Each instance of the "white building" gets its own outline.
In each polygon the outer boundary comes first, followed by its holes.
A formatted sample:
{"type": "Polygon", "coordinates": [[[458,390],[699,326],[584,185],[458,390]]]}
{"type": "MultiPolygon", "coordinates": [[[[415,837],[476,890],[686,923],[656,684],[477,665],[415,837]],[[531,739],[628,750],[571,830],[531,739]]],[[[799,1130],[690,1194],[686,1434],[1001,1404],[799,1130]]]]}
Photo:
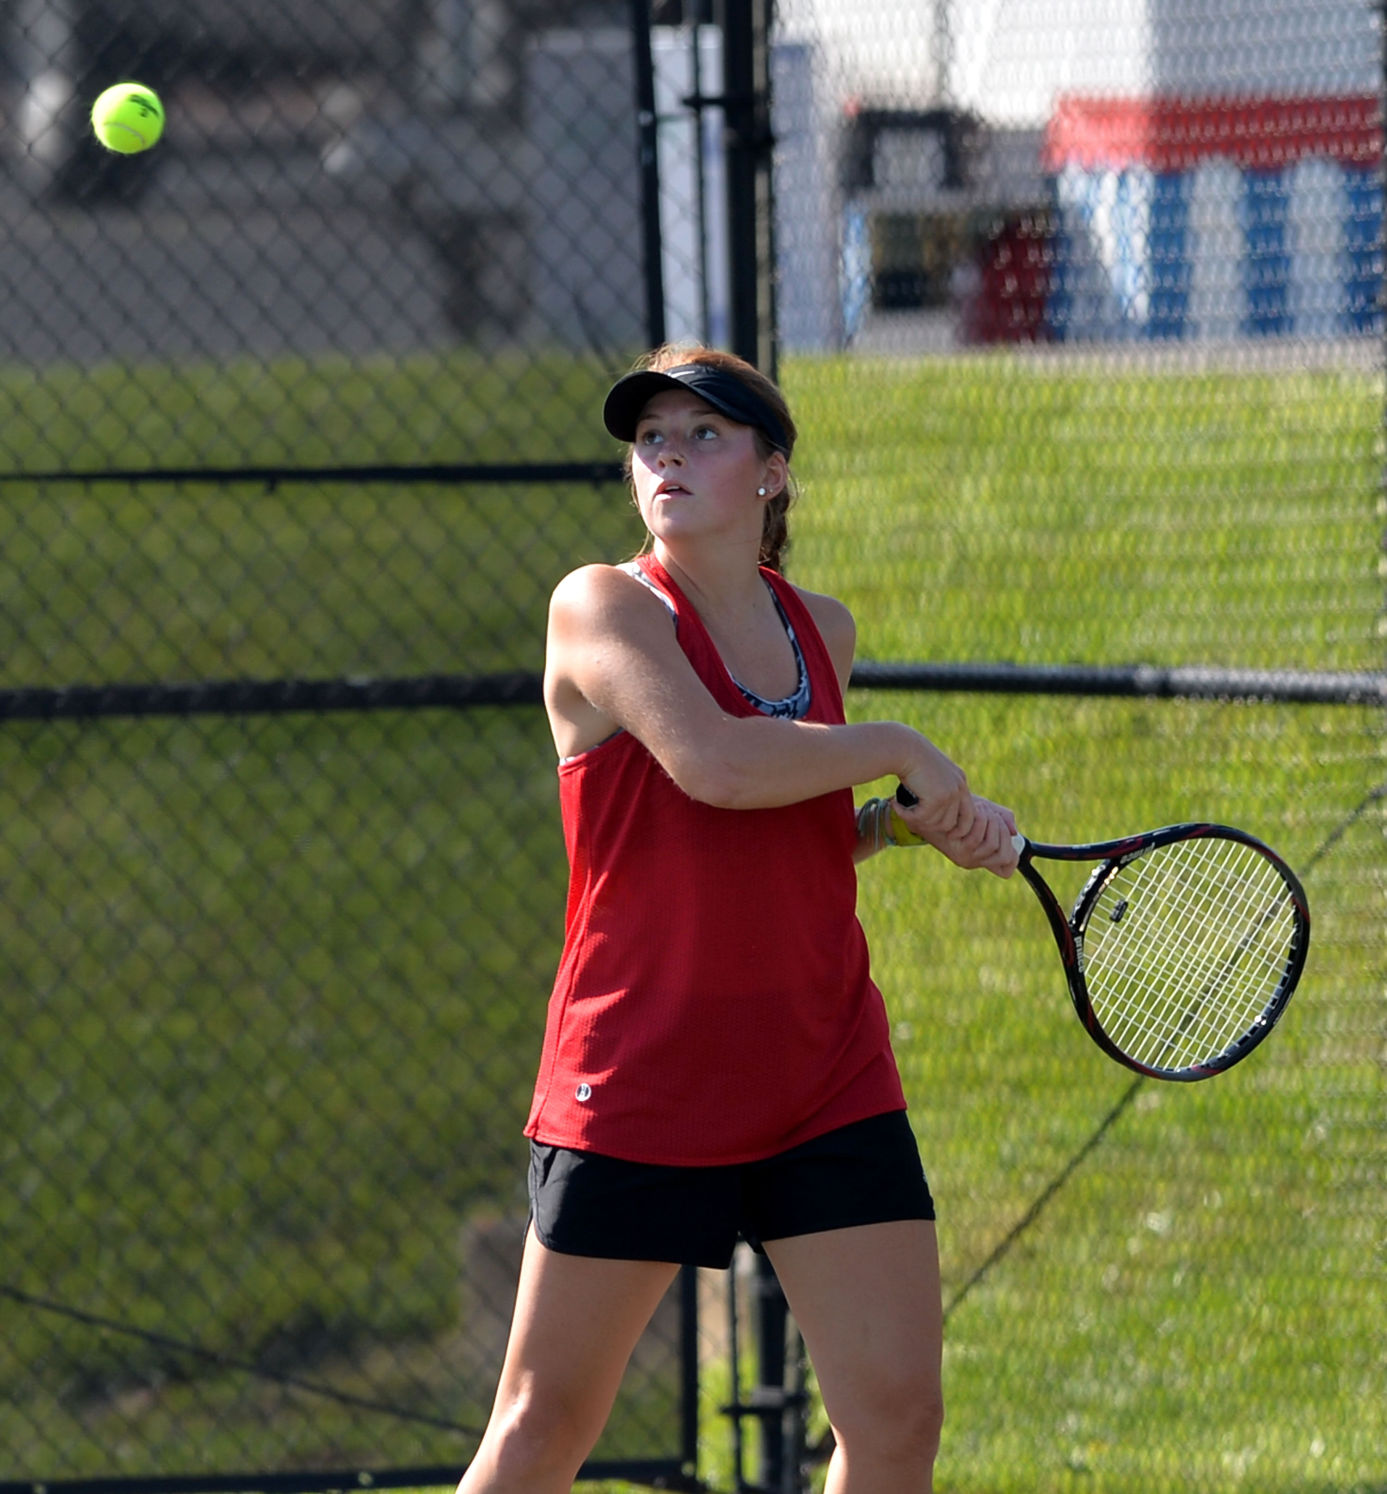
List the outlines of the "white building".
{"type": "Polygon", "coordinates": [[[1372,0],[1014,0],[781,0],[779,35],[814,52],[819,118],[824,122],[871,114],[870,167],[848,177],[842,231],[846,273],[842,323],[850,340],[870,281],[879,308],[919,261],[918,278],[937,306],[939,262],[976,251],[978,226],[991,216],[1003,238],[968,267],[993,298],[1016,280],[1018,257],[1036,260],[1020,281],[1032,305],[989,309],[992,330],[1010,320],[1016,335],[1073,338],[1362,335],[1380,330],[1382,15],[1372,0]],[[937,117],[942,104],[970,122],[964,172],[949,173],[937,117]],[[1029,214],[1022,242],[1005,220],[1029,214]],[[1043,247],[1034,221],[1041,212],[1049,222],[1043,247]],[[988,253],[1005,262],[989,282],[988,253]]]}

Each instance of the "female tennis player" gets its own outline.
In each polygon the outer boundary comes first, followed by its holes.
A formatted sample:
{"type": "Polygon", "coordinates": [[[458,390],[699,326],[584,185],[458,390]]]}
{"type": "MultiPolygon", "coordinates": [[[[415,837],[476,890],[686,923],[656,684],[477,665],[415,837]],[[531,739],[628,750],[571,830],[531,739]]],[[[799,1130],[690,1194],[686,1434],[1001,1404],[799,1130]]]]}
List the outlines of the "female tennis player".
{"type": "Polygon", "coordinates": [[[459,1494],[554,1494],[568,1490],[607,1419],[631,1350],[681,1263],[727,1267],[739,1237],[770,1258],[809,1351],[836,1442],[826,1487],[833,1494],[916,1494],[929,1490],[942,1417],[940,1280],[931,1202],[856,910],[856,862],[889,845],[930,843],[959,865],[1009,876],[1016,866],[1011,812],[973,794],[961,769],[920,733],[896,721],[845,724],[842,700],[854,653],[854,620],[840,602],[793,587],[781,575],[796,428],[778,387],[742,360],[707,348],[660,348],[608,393],[605,427],[630,446],[630,485],[650,540],[635,562],[584,567],[562,580],[551,599],[544,694],[559,757],[560,802],[571,873],[565,944],[551,1000],[529,1124],[531,1215],[510,1339],[491,1420],[459,1494]],[[893,775],[916,795],[911,809],[874,799],[855,812],[852,787],[893,775]]]}

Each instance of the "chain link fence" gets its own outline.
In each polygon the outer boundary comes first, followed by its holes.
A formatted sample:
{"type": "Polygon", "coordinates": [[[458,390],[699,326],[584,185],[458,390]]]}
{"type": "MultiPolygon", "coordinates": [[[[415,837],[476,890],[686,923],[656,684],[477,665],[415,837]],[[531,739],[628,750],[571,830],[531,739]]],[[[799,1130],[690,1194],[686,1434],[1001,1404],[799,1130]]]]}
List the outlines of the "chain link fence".
{"type": "MultiPolygon", "coordinates": [[[[27,0],[6,8],[0,48],[5,125],[0,544],[4,570],[3,799],[4,1039],[0,1483],[9,1488],[116,1479],[228,1488],[454,1481],[484,1426],[504,1343],[525,1217],[523,1124],[565,892],[549,742],[536,690],[548,590],[577,560],[631,552],[636,542],[613,451],[592,420],[601,393],[646,339],[635,91],[649,36],[626,5],[99,3],[27,0]],[[116,77],[137,77],[165,98],[169,128],[158,150],[127,160],[100,151],[85,124],[92,96],[116,77]]],[[[693,1302],[682,1284],[650,1328],[591,1470],[678,1481],[692,1460],[693,1302]]]]}
{"type": "Polygon", "coordinates": [[[1036,913],[1009,888],[975,887],[896,857],[863,869],[862,904],[941,1215],[949,1414],[938,1480],[953,1489],[1370,1490],[1387,1482],[1383,1321],[1387,1281],[1382,769],[1383,54],[1381,10],[1370,4],[1153,0],[1137,5],[783,3],[776,36],[813,128],[776,132],[789,169],[807,153],[818,169],[776,176],[782,309],[805,304],[783,269],[832,227],[837,294],[819,302],[822,336],[784,317],[785,374],[805,437],[795,577],[852,602],[859,621],[858,715],[905,714],[961,756],[977,786],[1015,807],[1023,829],[1043,839],[1100,839],[1149,825],[1209,817],[1253,828],[1303,867],[1317,919],[1310,973],[1289,1027],[1225,1083],[1165,1088],[1107,1071],[1072,1026],[1036,913]]]}
{"type": "MultiPolygon", "coordinates": [[[[942,1223],[950,1413],[940,1481],[984,1489],[1370,1490],[1384,1485],[1384,1043],[1381,490],[1383,201],[1380,14],[1368,4],[1168,0],[1069,7],[782,0],[769,32],[771,95],[749,110],[733,40],[758,6],[483,0],[351,0],[294,5],[21,0],[4,11],[0,426],[0,874],[7,1086],[0,1094],[0,1491],[125,1479],[132,1487],[300,1489],[452,1481],[473,1449],[495,1383],[525,1211],[521,1136],[562,916],[563,858],[538,681],[547,593],[568,568],[633,552],[640,538],[595,413],[607,381],[659,335],[743,346],[747,284],[774,268],[774,334],[803,440],[792,576],[855,607],[863,660],[849,712],[915,720],[1044,839],[1097,838],[1177,818],[1222,818],[1267,836],[1303,871],[1316,919],[1310,972],[1275,1037],[1233,1076],[1173,1093],[1112,1071],[1072,1026],[1040,916],[1023,895],[897,856],[863,869],[862,905],[942,1223]],[[92,145],[84,111],[119,76],[159,89],[170,124],[155,152],[117,160],[92,145]],[[774,151],[773,205],[733,157],[774,151]]],[[[765,1283],[740,1334],[711,1290],[699,1343],[689,1277],[646,1335],[590,1473],[647,1482],[800,1488],[819,1485],[832,1439],[765,1283]]]]}

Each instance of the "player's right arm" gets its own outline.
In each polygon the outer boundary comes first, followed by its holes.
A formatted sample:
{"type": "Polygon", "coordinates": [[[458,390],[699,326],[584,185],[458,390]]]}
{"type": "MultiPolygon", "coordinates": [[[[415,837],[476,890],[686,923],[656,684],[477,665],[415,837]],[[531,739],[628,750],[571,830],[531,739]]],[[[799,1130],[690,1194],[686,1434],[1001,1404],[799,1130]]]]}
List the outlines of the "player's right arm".
{"type": "Polygon", "coordinates": [[[560,757],[575,756],[623,729],[637,737],[681,789],[697,800],[726,808],[776,807],[891,775],[908,784],[920,801],[915,819],[956,840],[971,833],[977,812],[963,772],[921,734],[899,722],[871,722],[835,726],[725,713],[703,684],[680,647],[668,611],[647,587],[616,567],[597,565],[576,570],[560,583],[551,600],[546,648],[545,702],[560,757]]]}

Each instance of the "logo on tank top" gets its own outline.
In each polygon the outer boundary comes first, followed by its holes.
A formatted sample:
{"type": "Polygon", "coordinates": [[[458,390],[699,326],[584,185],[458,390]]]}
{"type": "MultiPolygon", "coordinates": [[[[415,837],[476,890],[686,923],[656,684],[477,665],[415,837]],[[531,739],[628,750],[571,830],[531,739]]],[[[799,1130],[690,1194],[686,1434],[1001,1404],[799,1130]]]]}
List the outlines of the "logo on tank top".
{"type": "Polygon", "coordinates": [[[592,1095],[592,1088],[588,1083],[584,1082],[579,1084],[575,1091],[575,1100],[580,1103],[585,1103],[591,1099],[592,1095]]]}

